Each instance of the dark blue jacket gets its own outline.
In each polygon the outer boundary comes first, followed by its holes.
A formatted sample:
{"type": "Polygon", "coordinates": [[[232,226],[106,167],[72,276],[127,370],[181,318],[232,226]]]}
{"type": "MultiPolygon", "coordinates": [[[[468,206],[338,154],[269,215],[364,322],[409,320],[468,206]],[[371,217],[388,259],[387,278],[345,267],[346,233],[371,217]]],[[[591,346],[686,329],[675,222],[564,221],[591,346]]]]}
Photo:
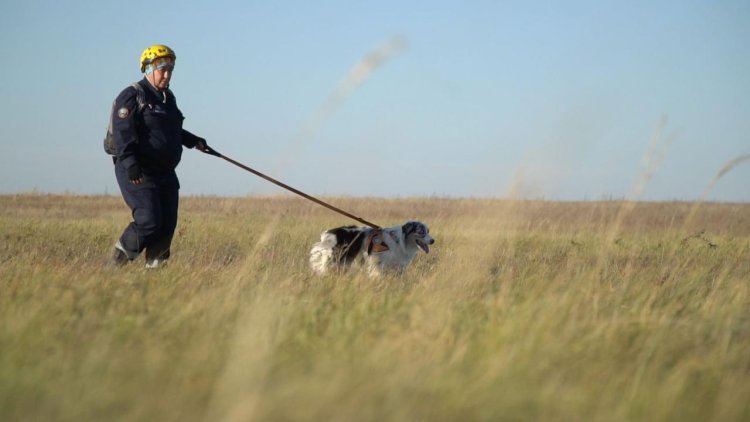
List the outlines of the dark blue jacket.
{"type": "Polygon", "coordinates": [[[192,149],[200,139],[182,128],[184,117],[177,106],[175,97],[170,90],[158,91],[144,78],[138,82],[145,93],[145,107],[139,112],[136,96],[137,92],[134,87],[128,86],[117,97],[113,111],[113,132],[116,151],[116,161],[126,169],[137,163],[145,174],[155,176],[172,175],[181,158],[183,145],[192,149]]]}

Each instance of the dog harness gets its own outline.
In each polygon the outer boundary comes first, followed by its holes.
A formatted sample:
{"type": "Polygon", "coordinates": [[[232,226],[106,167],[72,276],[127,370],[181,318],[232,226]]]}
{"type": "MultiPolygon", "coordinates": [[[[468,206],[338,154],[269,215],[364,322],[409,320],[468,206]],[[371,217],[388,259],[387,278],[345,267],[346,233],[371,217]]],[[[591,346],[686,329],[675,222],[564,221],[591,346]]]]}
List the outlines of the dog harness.
{"type": "MultiPolygon", "coordinates": [[[[381,253],[390,250],[390,249],[384,240],[385,235],[384,230],[380,229],[381,230],[373,230],[370,234],[367,240],[367,250],[368,254],[377,253],[381,253]]],[[[398,243],[398,237],[394,231],[388,231],[387,234],[391,237],[394,242],[398,243]]]]}

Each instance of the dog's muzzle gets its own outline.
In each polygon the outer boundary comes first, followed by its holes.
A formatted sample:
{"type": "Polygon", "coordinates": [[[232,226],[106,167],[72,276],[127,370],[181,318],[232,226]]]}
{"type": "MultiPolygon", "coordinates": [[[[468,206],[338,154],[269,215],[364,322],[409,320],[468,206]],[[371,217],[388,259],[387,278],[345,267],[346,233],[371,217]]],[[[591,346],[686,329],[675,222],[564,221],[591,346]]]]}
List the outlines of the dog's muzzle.
{"type": "Polygon", "coordinates": [[[430,239],[428,240],[430,241],[426,242],[421,239],[416,239],[416,243],[425,253],[429,253],[429,246],[427,245],[431,245],[435,243],[434,239],[430,239]]]}

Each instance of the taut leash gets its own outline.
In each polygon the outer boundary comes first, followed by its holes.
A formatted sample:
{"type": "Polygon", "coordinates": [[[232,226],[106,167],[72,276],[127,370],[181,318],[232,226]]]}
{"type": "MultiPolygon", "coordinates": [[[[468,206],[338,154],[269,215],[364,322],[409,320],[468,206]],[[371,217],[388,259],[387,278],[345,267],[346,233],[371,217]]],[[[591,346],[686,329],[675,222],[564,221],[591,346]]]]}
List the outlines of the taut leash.
{"type": "Polygon", "coordinates": [[[377,230],[381,230],[381,227],[362,218],[354,215],[305,193],[284,183],[277,180],[247,166],[233,159],[222,154],[207,145],[202,152],[221,158],[251,173],[309,200],[325,207],[355,220],[377,230]]]}

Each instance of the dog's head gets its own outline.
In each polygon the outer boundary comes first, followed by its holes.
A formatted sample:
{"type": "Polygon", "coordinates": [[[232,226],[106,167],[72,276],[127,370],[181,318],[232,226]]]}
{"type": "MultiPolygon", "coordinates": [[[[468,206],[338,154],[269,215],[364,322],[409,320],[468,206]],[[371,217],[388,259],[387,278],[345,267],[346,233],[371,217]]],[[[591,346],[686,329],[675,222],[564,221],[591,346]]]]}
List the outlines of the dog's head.
{"type": "Polygon", "coordinates": [[[429,253],[429,245],[435,244],[435,240],[429,235],[429,229],[426,224],[418,221],[409,221],[402,226],[402,231],[407,242],[412,239],[425,253],[429,253]]]}

